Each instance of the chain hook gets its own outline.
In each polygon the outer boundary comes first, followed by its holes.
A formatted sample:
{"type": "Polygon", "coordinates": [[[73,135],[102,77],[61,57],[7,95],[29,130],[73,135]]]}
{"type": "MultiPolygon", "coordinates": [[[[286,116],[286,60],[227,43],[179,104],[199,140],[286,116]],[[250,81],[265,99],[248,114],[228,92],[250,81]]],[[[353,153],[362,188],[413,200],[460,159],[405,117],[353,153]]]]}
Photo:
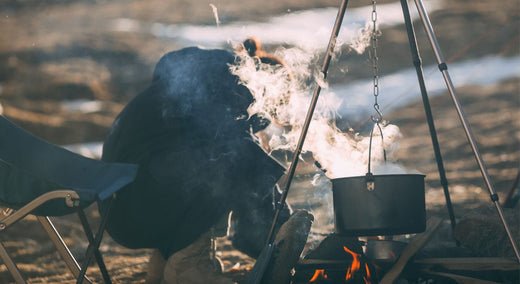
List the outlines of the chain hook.
{"type": "Polygon", "coordinates": [[[372,12],[371,16],[372,26],[371,40],[372,46],[372,57],[373,79],[373,88],[374,104],[373,106],[376,114],[371,116],[371,119],[373,122],[378,124],[383,121],[383,115],[381,111],[378,103],[379,89],[379,68],[378,64],[377,41],[377,20],[378,16],[376,8],[377,5],[376,0],[372,0],[372,12]]]}
{"type": "Polygon", "coordinates": [[[379,104],[375,103],[377,104],[374,104],[374,110],[376,111],[376,115],[371,115],[371,119],[373,122],[378,124],[382,122],[383,120],[383,115],[379,107],[379,104]]]}

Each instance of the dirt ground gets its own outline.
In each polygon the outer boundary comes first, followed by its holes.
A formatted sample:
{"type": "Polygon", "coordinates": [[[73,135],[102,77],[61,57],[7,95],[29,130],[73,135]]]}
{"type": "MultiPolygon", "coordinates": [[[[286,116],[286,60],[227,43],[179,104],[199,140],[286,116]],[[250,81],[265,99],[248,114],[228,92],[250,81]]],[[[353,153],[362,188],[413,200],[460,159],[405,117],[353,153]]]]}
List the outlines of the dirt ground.
{"type": "MultiPolygon", "coordinates": [[[[152,68],[162,54],[182,46],[173,39],[158,38],[146,33],[121,33],[106,28],[116,18],[129,18],[146,22],[209,24],[216,22],[209,3],[216,5],[222,23],[241,20],[262,21],[270,16],[309,8],[337,6],[340,1],[326,0],[311,1],[281,0],[247,1],[229,0],[199,1],[177,0],[166,1],[156,0],[141,1],[132,0],[11,0],[0,2],[0,103],[3,114],[35,134],[57,144],[83,143],[103,140],[114,118],[129,100],[147,85],[151,78],[152,68]],[[84,113],[65,110],[60,102],[73,99],[100,100],[101,104],[95,111],[84,113]]],[[[514,78],[483,87],[467,86],[459,89],[458,94],[478,142],[481,152],[499,196],[503,199],[511,188],[520,168],[520,73],[514,78]]],[[[520,55],[520,2],[516,0],[495,1],[475,0],[443,1],[445,7],[430,15],[444,53],[449,63],[478,58],[488,55],[515,56],[520,55]]],[[[433,110],[456,216],[461,219],[466,213],[491,206],[488,193],[448,93],[431,98],[433,110]]],[[[447,217],[443,196],[422,103],[416,102],[401,108],[385,117],[400,128],[404,136],[398,156],[401,162],[426,174],[428,215],[447,217]]],[[[35,219],[30,216],[0,235],[30,283],[70,283],[74,282],[35,219]]],[[[101,247],[110,273],[115,283],[144,283],[150,250],[131,250],[118,245],[107,235],[101,247]]],[[[384,29],[380,42],[381,70],[383,74],[412,66],[404,26],[384,29]]],[[[333,83],[369,77],[371,71],[366,64],[367,56],[349,54],[332,63],[328,79],[333,83]],[[349,69],[347,76],[338,70],[349,69]]],[[[73,252],[78,253],[85,249],[86,242],[78,220],[73,215],[54,220],[73,252]]],[[[416,29],[424,65],[433,64],[434,58],[422,29],[416,29]]],[[[227,265],[232,266],[239,261],[243,267],[251,264],[251,260],[225,246],[223,253],[227,265]]],[[[0,265],[0,284],[13,282],[4,266],[0,265]]],[[[94,280],[101,281],[97,268],[93,265],[88,274],[94,280]]],[[[348,7],[370,5],[371,1],[352,0],[348,7]]],[[[520,227],[520,214],[516,206],[514,226],[520,227]]],[[[88,213],[95,219],[99,216],[93,207],[88,213]]]]}

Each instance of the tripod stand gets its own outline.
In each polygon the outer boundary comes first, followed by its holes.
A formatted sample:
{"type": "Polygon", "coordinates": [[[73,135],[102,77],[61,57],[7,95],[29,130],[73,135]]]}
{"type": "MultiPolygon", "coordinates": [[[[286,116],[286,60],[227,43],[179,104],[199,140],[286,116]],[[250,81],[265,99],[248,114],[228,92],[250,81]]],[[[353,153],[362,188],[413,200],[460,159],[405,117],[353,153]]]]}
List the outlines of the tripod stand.
{"type": "MultiPolygon", "coordinates": [[[[509,226],[504,216],[502,206],[500,205],[498,196],[491,182],[487,169],[481,156],[471,128],[466,118],[460,103],[456,95],[454,86],[448,71],[448,67],[444,59],[430,20],[422,0],[414,0],[421,20],[435,55],[438,67],[443,76],[448,91],[450,95],[478,165],[487,188],[490,194],[490,197],[495,206],[500,219],[508,237],[518,262],[520,263],[520,254],[513,237],[509,226]]],[[[419,83],[425,111],[441,181],[444,191],[447,207],[449,212],[452,229],[455,227],[455,219],[450,197],[448,186],[441,154],[431,110],[423,76],[421,61],[412,22],[410,16],[407,0],[400,0],[402,8],[412,56],[413,63],[415,67],[419,83]]]]}
{"type": "MultiPolygon", "coordinates": [[[[435,55],[439,70],[442,74],[448,90],[482,175],[498,214],[515,254],[517,260],[520,264],[520,255],[509,226],[506,220],[496,192],[490,180],[489,175],[478,148],[471,128],[465,116],[460,103],[455,93],[455,89],[448,71],[448,67],[444,59],[430,20],[422,0],[414,0],[422,23],[435,55]]],[[[411,52],[412,60],[416,70],[425,112],[441,182],[443,189],[451,224],[453,231],[456,223],[443,161],[437,136],[436,130],[423,75],[422,65],[414,29],[411,19],[407,0],[400,0],[411,52]]],[[[282,195],[278,202],[266,244],[255,265],[246,283],[256,284],[261,282],[266,269],[271,260],[274,248],[275,225],[284,206],[301,152],[320,92],[321,88],[317,83],[303,126],[289,170],[282,195]]],[[[331,57],[349,0],[342,0],[325,55],[322,70],[323,79],[326,79],[331,57]]]]}

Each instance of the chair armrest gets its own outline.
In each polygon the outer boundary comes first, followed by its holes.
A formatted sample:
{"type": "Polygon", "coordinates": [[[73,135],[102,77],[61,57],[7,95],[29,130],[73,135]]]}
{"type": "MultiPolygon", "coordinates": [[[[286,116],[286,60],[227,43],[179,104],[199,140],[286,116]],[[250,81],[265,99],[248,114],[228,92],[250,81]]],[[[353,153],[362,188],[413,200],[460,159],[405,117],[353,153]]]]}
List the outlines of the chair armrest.
{"type": "Polygon", "coordinates": [[[54,190],[41,195],[36,198],[24,206],[8,216],[0,220],[0,231],[5,229],[14,223],[25,217],[27,215],[43,204],[51,200],[63,198],[67,206],[72,208],[78,206],[80,198],[76,192],[72,190],[54,190]]]}

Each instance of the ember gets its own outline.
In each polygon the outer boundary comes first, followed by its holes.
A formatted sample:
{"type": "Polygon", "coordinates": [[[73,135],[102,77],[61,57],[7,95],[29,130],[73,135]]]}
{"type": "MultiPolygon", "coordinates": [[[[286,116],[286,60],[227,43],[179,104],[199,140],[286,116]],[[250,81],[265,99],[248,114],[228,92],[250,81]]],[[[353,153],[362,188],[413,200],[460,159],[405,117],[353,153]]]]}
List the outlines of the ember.
{"type": "Polygon", "coordinates": [[[317,269],[312,277],[309,281],[309,282],[314,283],[312,282],[317,282],[319,280],[326,280],[328,278],[326,272],[325,274],[325,269],[317,269]]]}

